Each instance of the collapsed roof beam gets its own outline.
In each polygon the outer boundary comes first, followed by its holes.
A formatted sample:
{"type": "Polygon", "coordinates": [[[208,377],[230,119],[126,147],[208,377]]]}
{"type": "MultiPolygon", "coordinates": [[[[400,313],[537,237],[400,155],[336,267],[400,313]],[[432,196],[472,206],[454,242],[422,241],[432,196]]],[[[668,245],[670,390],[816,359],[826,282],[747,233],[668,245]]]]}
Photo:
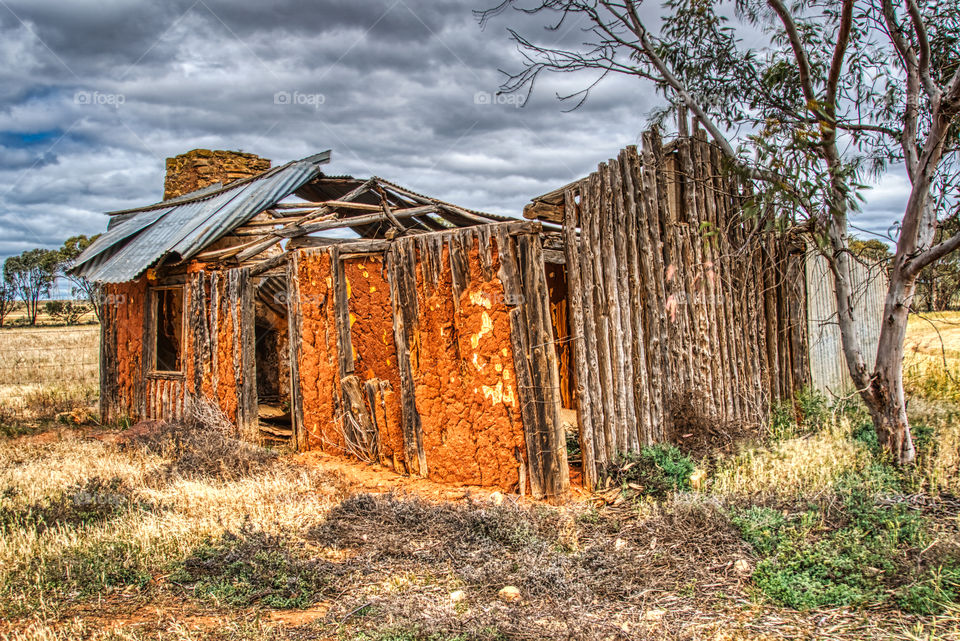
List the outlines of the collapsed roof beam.
{"type": "MultiPolygon", "coordinates": [[[[334,208],[325,205],[302,217],[300,221],[287,224],[282,230],[275,230],[266,238],[253,244],[236,255],[237,260],[241,262],[253,257],[289,236],[282,236],[277,232],[299,227],[304,223],[333,212],[334,208]]],[[[366,192],[376,182],[372,177],[340,198],[340,202],[350,202],[366,192]]]]}

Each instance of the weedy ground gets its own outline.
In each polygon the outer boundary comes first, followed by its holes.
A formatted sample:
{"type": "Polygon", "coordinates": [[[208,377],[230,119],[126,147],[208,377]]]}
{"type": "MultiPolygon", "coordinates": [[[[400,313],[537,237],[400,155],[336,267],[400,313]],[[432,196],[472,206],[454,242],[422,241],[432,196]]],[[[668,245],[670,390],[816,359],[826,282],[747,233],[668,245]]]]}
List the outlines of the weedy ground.
{"type": "MultiPolygon", "coordinates": [[[[601,497],[582,495],[560,507],[467,490],[456,500],[437,500],[400,482],[386,491],[364,491],[342,476],[343,465],[303,464],[302,458],[241,443],[221,426],[198,421],[146,431],[106,432],[99,426],[80,428],[33,419],[21,434],[0,441],[0,639],[352,639],[404,641],[418,639],[764,639],[785,638],[960,639],[960,407],[936,380],[946,375],[931,364],[911,377],[911,413],[919,451],[918,465],[904,473],[887,464],[862,409],[852,402],[834,403],[803,393],[795,406],[779,408],[765,434],[745,441],[721,456],[702,458],[672,447],[649,448],[609,469],[610,487],[601,497]],[[520,601],[504,601],[497,594],[506,585],[518,588],[520,601]]],[[[954,328],[941,318],[941,334],[954,328]]]]}

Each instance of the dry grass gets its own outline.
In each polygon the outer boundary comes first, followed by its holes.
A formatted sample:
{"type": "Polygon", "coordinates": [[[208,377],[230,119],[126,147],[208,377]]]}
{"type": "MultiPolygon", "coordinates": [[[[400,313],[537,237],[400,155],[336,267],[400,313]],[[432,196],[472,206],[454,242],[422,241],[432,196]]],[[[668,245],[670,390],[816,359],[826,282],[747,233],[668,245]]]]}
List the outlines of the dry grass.
{"type": "Polygon", "coordinates": [[[910,316],[905,344],[904,370],[906,391],[911,397],[960,403],[960,312],[943,312],[910,316]]]}
{"type": "MultiPolygon", "coordinates": [[[[940,616],[906,616],[888,606],[867,610],[832,608],[801,613],[766,602],[750,579],[757,558],[729,522],[730,504],[826,500],[843,478],[874,479],[878,460],[857,416],[842,416],[809,434],[757,444],[714,461],[703,492],[597,508],[584,501],[560,508],[505,500],[502,505],[476,500],[436,503],[412,496],[351,494],[337,476],[237,442],[222,429],[204,433],[172,426],[115,444],[75,435],[50,443],[20,440],[0,442],[0,615],[0,640],[43,641],[66,639],[251,639],[309,638],[402,641],[417,639],[694,639],[727,640],[805,638],[854,639],[960,639],[960,612],[949,609],[940,616]],[[265,593],[249,587],[272,584],[271,597],[282,596],[285,583],[309,586],[313,609],[287,617],[264,603],[265,593]],[[497,591],[506,584],[520,588],[520,603],[501,602],[497,591]]],[[[918,492],[960,493],[960,409],[948,400],[951,388],[929,382],[936,367],[936,349],[921,322],[911,318],[908,367],[912,417],[921,447],[918,465],[904,482],[918,492]],[[923,358],[927,369],[909,369],[923,358]]],[[[49,396],[53,388],[27,367],[14,395],[22,402],[31,388],[49,396]]],[[[27,330],[0,331],[0,345],[28,345],[27,330]]],[[[940,320],[952,349],[958,349],[951,316],[940,320]]],[[[55,347],[57,330],[40,330],[40,337],[55,347]]],[[[88,330],[86,349],[96,354],[96,332],[88,330]]]]}
{"type": "MultiPolygon", "coordinates": [[[[862,411],[851,414],[834,413],[822,428],[791,438],[750,443],[734,454],[719,459],[708,483],[711,491],[722,496],[755,496],[767,498],[793,499],[816,496],[832,490],[839,481],[852,477],[869,478],[876,454],[871,446],[868,419],[862,411]]],[[[918,463],[906,475],[907,487],[917,492],[960,494],[960,311],[921,316],[913,315],[909,321],[904,365],[905,385],[909,402],[908,411],[918,449],[918,463]]]]}
{"type": "Polygon", "coordinates": [[[767,605],[753,593],[748,570],[752,554],[731,526],[723,503],[705,494],[678,494],[667,499],[595,509],[585,502],[559,508],[540,505],[480,502],[434,503],[413,496],[348,494],[340,481],[320,470],[298,467],[281,458],[234,475],[180,474],[175,458],[139,447],[73,437],[47,445],[13,440],[0,445],[0,602],[10,639],[258,639],[290,638],[395,639],[564,639],[568,638],[733,639],[791,638],[819,629],[825,638],[905,638],[915,626],[939,626],[938,638],[957,630],[952,617],[903,617],[892,610],[869,612],[841,609],[803,613],[767,605]],[[316,612],[301,620],[279,621],[254,593],[237,592],[248,574],[261,581],[301,580],[306,572],[322,572],[316,612]],[[117,507],[83,523],[70,518],[38,528],[25,513],[91,486],[90,479],[116,480],[92,498],[117,507]],[[520,588],[521,603],[504,603],[496,593],[506,584],[520,588]]]}
{"type": "Polygon", "coordinates": [[[99,326],[91,325],[76,327],[25,328],[6,328],[0,331],[0,376],[5,387],[45,384],[56,381],[62,384],[84,384],[96,382],[98,375],[99,326]]]}
{"type": "Polygon", "coordinates": [[[838,418],[822,430],[798,437],[771,443],[759,443],[746,447],[739,453],[721,460],[711,478],[710,487],[714,493],[725,496],[752,496],[796,499],[805,496],[816,496],[833,489],[838,480],[845,476],[865,469],[873,459],[866,446],[853,440],[851,422],[848,418],[838,418]]]}
{"type": "Polygon", "coordinates": [[[98,363],[99,326],[83,326],[64,328],[5,328],[0,331],[0,429],[16,432],[15,425],[52,418],[59,413],[92,407],[97,399],[99,370],[98,363]]]}
{"type": "MultiPolygon", "coordinates": [[[[11,614],[33,613],[58,616],[61,608],[90,591],[104,595],[133,586],[149,587],[158,573],[208,539],[252,520],[265,529],[277,533],[301,528],[304,520],[328,507],[336,495],[336,483],[305,470],[279,466],[250,477],[229,481],[188,479],[169,474],[170,461],[134,448],[121,451],[115,446],[96,441],[71,439],[44,445],[10,442],[0,448],[0,487],[4,488],[0,506],[15,518],[2,526],[0,542],[0,582],[4,609],[11,614]],[[79,525],[36,528],[24,516],[28,506],[45,503],[91,478],[118,479],[133,492],[129,507],[110,520],[79,525]],[[322,480],[330,481],[330,488],[320,488],[322,480]]],[[[112,501],[117,497],[106,495],[93,500],[112,501]]]]}

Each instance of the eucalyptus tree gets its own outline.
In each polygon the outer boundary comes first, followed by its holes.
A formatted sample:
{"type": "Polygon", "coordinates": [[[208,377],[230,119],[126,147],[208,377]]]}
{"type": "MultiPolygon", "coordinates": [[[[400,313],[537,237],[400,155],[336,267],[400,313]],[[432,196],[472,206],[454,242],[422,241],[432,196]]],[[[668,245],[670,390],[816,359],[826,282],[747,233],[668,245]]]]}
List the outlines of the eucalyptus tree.
{"type": "Polygon", "coordinates": [[[12,285],[0,278],[0,328],[2,328],[7,316],[15,310],[17,306],[17,295],[12,285]]]}
{"type": "Polygon", "coordinates": [[[960,247],[960,232],[934,240],[939,225],[937,199],[957,200],[950,186],[956,185],[960,102],[960,3],[912,0],[894,4],[893,0],[755,0],[668,0],[657,12],[635,0],[509,0],[478,14],[482,24],[511,7],[544,20],[546,31],[537,37],[508,28],[523,57],[519,71],[507,74],[502,92],[533,91],[542,73],[594,72],[581,91],[560,98],[582,102],[602,79],[616,73],[652,82],[668,104],[681,103],[703,125],[734,169],[752,179],[756,188],[751,211],[772,211],[804,226],[831,266],[844,359],[853,381],[870,412],[880,440],[898,463],[905,464],[916,458],[906,412],[902,378],[903,341],[918,273],[960,247]],[[907,204],[894,229],[896,248],[889,262],[889,282],[876,356],[872,366],[856,331],[849,216],[857,209],[868,176],[877,177],[902,163],[910,182],[907,204]],[[564,35],[577,34],[577,42],[570,45],[564,35]]]}
{"type": "Polygon", "coordinates": [[[5,283],[11,288],[24,304],[28,321],[31,325],[35,325],[39,311],[39,302],[43,297],[48,296],[56,280],[59,253],[55,250],[37,249],[30,249],[18,255],[7,258],[3,266],[3,275],[5,283]]]}
{"type": "Polygon", "coordinates": [[[82,297],[90,304],[97,321],[101,321],[102,303],[102,286],[98,283],[89,280],[82,276],[74,274],[69,271],[77,257],[100,236],[98,234],[91,237],[79,235],[68,238],[59,251],[60,256],[57,271],[58,276],[67,279],[71,284],[71,293],[75,298],[82,297]]]}

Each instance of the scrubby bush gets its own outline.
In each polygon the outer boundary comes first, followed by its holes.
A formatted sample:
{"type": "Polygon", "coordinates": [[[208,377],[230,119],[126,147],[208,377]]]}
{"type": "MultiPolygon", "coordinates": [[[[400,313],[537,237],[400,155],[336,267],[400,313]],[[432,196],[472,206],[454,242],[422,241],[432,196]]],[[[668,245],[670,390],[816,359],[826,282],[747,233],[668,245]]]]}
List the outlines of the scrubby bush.
{"type": "Polygon", "coordinates": [[[95,476],[40,501],[19,507],[8,505],[0,506],[0,524],[6,528],[17,526],[36,530],[40,532],[56,527],[73,527],[100,522],[114,517],[132,508],[140,506],[150,507],[137,499],[133,490],[120,478],[103,479],[95,476]]]}
{"type": "Polygon", "coordinates": [[[878,504],[871,493],[849,490],[839,496],[839,505],[813,505],[802,511],[793,513],[757,506],[733,510],[731,521],[760,557],[753,574],[753,581],[763,594],[777,603],[799,609],[839,606],[864,606],[884,602],[893,597],[902,608],[911,612],[926,613],[941,611],[945,606],[957,601],[960,558],[940,558],[935,566],[929,566],[920,554],[930,543],[930,524],[923,516],[898,504],[878,504]]]}
{"type": "Polygon", "coordinates": [[[606,474],[612,482],[626,489],[634,489],[646,495],[661,497],[672,491],[682,491],[691,489],[691,477],[695,468],[693,461],[676,447],[670,444],[660,444],[643,448],[639,453],[628,452],[620,454],[616,463],[608,467],[606,474]]]}
{"type": "Polygon", "coordinates": [[[303,557],[295,552],[299,546],[283,537],[255,530],[245,526],[239,533],[227,532],[215,541],[210,541],[196,548],[169,579],[174,582],[189,585],[196,596],[236,607],[246,607],[259,604],[278,609],[305,608],[318,600],[329,583],[331,564],[322,560],[303,557]]]}
{"type": "Polygon", "coordinates": [[[187,478],[217,478],[228,481],[242,478],[267,470],[277,462],[278,456],[276,452],[241,440],[233,426],[220,410],[207,401],[195,400],[186,420],[159,424],[130,437],[129,443],[148,452],[162,456],[169,461],[168,468],[171,472],[187,478]]]}

